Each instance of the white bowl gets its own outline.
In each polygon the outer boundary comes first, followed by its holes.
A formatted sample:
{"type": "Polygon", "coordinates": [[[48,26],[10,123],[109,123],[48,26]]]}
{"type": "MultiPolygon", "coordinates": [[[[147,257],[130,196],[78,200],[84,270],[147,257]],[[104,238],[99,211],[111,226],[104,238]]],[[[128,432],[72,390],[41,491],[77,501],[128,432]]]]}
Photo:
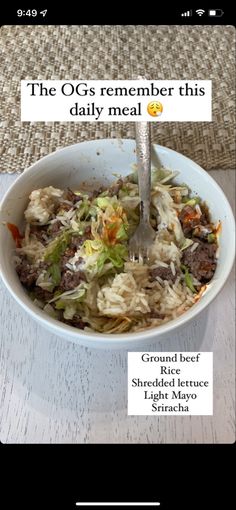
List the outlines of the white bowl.
{"type": "Polygon", "coordinates": [[[234,259],[234,247],[235,223],[231,208],[222,190],[212,178],[198,165],[186,157],[170,149],[155,144],[156,156],[164,167],[179,171],[179,176],[175,179],[179,183],[187,183],[191,189],[199,195],[209,206],[213,221],[222,220],[222,231],[220,241],[220,254],[215,274],[208,287],[207,291],[195,305],[178,318],[158,327],[137,333],[109,334],[94,333],[79,330],[51,318],[33,304],[22,286],[11,262],[14,243],[8,230],[1,222],[5,221],[19,225],[23,220],[23,215],[30,192],[34,189],[51,185],[61,188],[69,187],[76,188],[80,183],[89,182],[94,189],[99,183],[107,184],[114,180],[114,172],[125,175],[131,172],[131,164],[136,163],[135,146],[134,140],[122,140],[106,139],[84,142],[70,146],[46,156],[34,164],[17,179],[10,188],[3,199],[0,211],[1,230],[0,263],[2,278],[7,288],[16,300],[34,319],[54,333],[62,336],[67,340],[90,347],[100,348],[130,348],[144,346],[149,341],[153,341],[158,337],[169,334],[192,319],[210,304],[222,288],[231,270],[234,259]]]}

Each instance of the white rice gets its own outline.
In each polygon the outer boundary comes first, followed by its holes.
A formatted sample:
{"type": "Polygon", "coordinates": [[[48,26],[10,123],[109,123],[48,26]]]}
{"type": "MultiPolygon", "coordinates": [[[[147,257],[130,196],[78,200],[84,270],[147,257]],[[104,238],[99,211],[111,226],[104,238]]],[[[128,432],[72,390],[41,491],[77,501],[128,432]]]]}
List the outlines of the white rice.
{"type": "Polygon", "coordinates": [[[29,197],[30,201],[27,208],[24,213],[27,223],[36,223],[40,225],[46,224],[49,220],[55,208],[58,203],[59,198],[63,195],[63,190],[57,189],[51,186],[49,187],[32,191],[29,197]]]}
{"type": "Polygon", "coordinates": [[[199,244],[200,243],[196,242],[191,246],[190,251],[193,252],[194,252],[199,245],[199,244]]]}
{"type": "Polygon", "coordinates": [[[195,207],[196,212],[201,216],[202,214],[201,208],[200,208],[199,204],[196,204],[195,207]]]}
{"type": "Polygon", "coordinates": [[[181,255],[182,255],[181,251],[178,247],[173,241],[173,236],[167,231],[161,231],[157,233],[156,238],[150,251],[150,261],[157,266],[168,267],[171,261],[178,266],[180,266],[181,255]]]}
{"type": "MultiPolygon", "coordinates": [[[[146,323],[146,327],[151,327],[150,318],[145,315],[152,311],[163,315],[162,321],[170,320],[181,313],[180,310],[185,310],[194,304],[194,296],[184,283],[180,281],[180,278],[176,279],[176,283],[164,281],[158,277],[151,287],[147,287],[143,288],[138,282],[137,273],[135,279],[131,272],[126,272],[118,275],[107,285],[102,286],[97,296],[97,306],[101,315],[111,317],[139,317],[139,326],[142,329],[146,323]]],[[[139,329],[136,325],[135,330],[139,329]]]]}
{"type": "Polygon", "coordinates": [[[170,262],[170,266],[173,276],[177,275],[176,274],[176,271],[174,263],[172,261],[170,262]]]}

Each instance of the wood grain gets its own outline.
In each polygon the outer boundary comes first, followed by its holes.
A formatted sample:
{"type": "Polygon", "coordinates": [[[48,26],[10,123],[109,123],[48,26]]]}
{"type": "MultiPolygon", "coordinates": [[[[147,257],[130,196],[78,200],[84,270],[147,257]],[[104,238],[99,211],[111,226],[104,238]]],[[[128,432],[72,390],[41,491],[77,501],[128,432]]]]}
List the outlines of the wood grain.
{"type": "MultiPolygon", "coordinates": [[[[1,401],[0,408],[0,440],[5,443],[228,443],[235,441],[234,364],[234,276],[232,272],[229,279],[218,297],[198,318],[184,328],[167,339],[147,346],[147,350],[158,351],[214,351],[214,416],[158,417],[127,416],[127,353],[91,350],[76,345],[52,334],[34,322],[20,307],[1,283],[0,288],[1,329],[0,372],[1,401]]],[[[223,188],[232,205],[234,200],[234,171],[211,171],[211,174],[223,188]]],[[[2,196],[11,183],[16,179],[16,175],[5,175],[0,178],[2,196]]]]}

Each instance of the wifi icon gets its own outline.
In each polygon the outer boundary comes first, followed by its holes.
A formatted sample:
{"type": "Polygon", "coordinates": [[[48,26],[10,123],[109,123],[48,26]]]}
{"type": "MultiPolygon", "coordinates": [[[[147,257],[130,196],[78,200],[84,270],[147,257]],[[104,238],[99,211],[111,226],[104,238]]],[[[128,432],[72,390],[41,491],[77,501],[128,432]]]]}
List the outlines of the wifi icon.
{"type": "Polygon", "coordinates": [[[205,10],[201,9],[199,9],[195,11],[199,16],[202,16],[205,12],[205,10]]]}

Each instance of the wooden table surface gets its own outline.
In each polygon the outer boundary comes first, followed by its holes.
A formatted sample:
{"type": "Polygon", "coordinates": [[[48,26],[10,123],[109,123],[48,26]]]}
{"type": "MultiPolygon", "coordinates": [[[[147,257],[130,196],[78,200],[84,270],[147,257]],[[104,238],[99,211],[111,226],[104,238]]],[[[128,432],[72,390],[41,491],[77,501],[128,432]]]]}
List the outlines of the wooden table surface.
{"type": "MultiPolygon", "coordinates": [[[[234,359],[234,282],[232,273],[220,294],[210,306],[190,324],[164,341],[148,344],[146,350],[155,351],[214,351],[214,416],[161,416],[127,416],[127,352],[121,351],[116,352],[92,350],[78,346],[50,333],[32,320],[14,300],[1,282],[0,287],[1,332],[0,377],[1,398],[0,411],[0,440],[5,443],[232,443],[235,439],[235,418],[234,385],[235,374],[234,359]]],[[[232,205],[234,201],[234,171],[218,171],[211,171],[211,174],[221,186],[232,205]]],[[[0,182],[1,197],[15,179],[17,175],[1,175],[0,182]]]]}

